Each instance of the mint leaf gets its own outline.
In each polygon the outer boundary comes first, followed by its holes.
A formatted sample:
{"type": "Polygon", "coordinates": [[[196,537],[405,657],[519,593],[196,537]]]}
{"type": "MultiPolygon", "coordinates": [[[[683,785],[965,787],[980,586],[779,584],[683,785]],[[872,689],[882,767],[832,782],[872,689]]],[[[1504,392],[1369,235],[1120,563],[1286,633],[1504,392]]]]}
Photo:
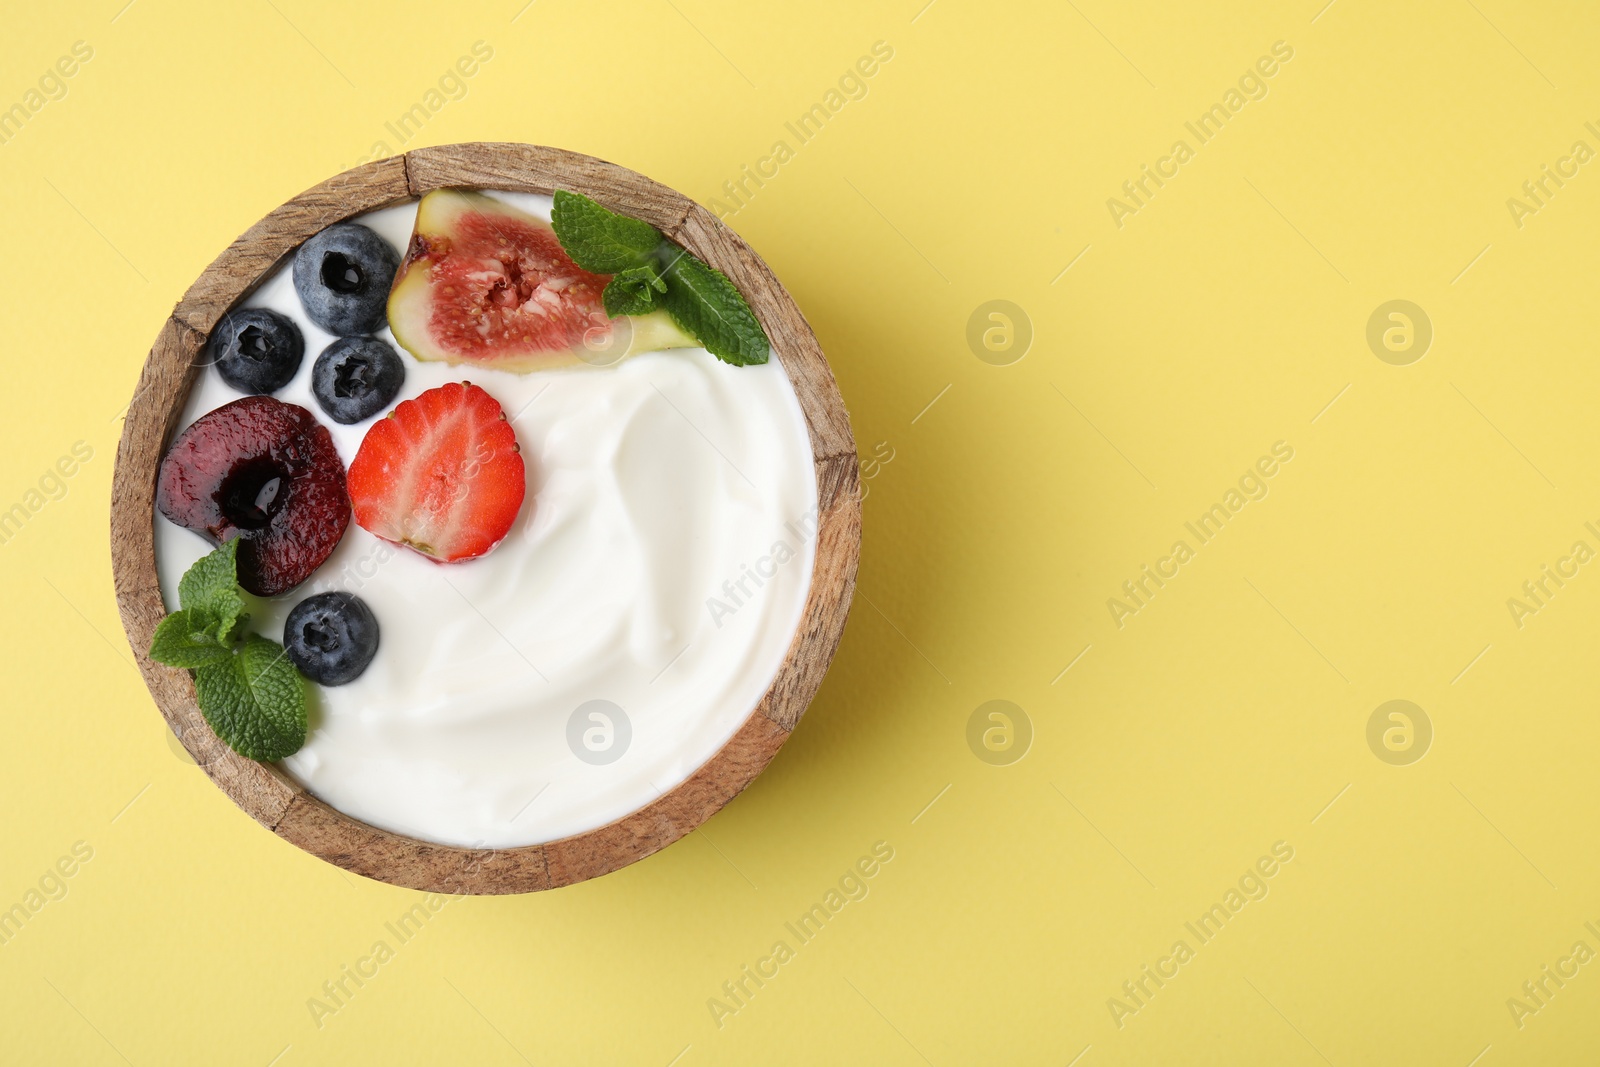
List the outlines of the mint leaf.
{"type": "Polygon", "coordinates": [[[160,621],[153,635],[149,656],[155,661],[194,671],[199,708],[212,728],[234,751],[251,760],[276,761],[296,752],[304,743],[308,726],[303,681],[279,644],[257,634],[243,634],[242,643],[233,634],[246,604],[237,583],[237,538],[225,543],[190,567],[179,583],[180,609],[160,621]]]}
{"type": "Polygon", "coordinates": [[[211,631],[212,621],[208,618],[197,619],[192,613],[180,610],[169,615],[159,623],[154,633],[149,653],[150,659],[178,668],[195,669],[230,658],[233,654],[231,646],[219,642],[211,631]],[[197,621],[203,622],[201,626],[194,626],[197,621]]]}
{"type": "Polygon", "coordinates": [[[654,227],[642,221],[615,214],[587,197],[563,190],[556,190],[551,222],[563,248],[580,267],[595,273],[613,274],[641,264],[665,239],[654,227]]]}
{"type": "Polygon", "coordinates": [[[737,288],[722,274],[685,251],[679,253],[666,267],[667,291],[659,298],[678,325],[698,339],[706,350],[726,362],[737,366],[767,363],[770,351],[769,342],[762,328],[737,288]]]}
{"type": "Polygon", "coordinates": [[[606,313],[612,317],[646,314],[655,307],[658,295],[666,291],[667,285],[652,265],[645,265],[628,268],[616,274],[601,294],[606,313]]]}
{"type": "Polygon", "coordinates": [[[742,295],[726,277],[672,242],[647,223],[618,215],[580,194],[556,190],[551,221],[563,249],[582,269],[614,275],[601,296],[609,316],[641,315],[663,305],[677,325],[718,358],[735,366],[767,363],[771,351],[768,339],[742,295]]]}
{"type": "Polygon", "coordinates": [[[194,632],[210,631],[218,643],[226,643],[245,606],[237,584],[236,560],[239,539],[235,537],[192,565],[182,578],[179,587],[180,606],[189,617],[189,629],[194,632]]]}
{"type": "Polygon", "coordinates": [[[242,757],[269,763],[290,756],[304,744],[307,728],[305,695],[301,678],[278,643],[256,634],[247,634],[237,654],[224,661],[208,664],[197,671],[196,684],[200,710],[214,731],[242,757]]]}

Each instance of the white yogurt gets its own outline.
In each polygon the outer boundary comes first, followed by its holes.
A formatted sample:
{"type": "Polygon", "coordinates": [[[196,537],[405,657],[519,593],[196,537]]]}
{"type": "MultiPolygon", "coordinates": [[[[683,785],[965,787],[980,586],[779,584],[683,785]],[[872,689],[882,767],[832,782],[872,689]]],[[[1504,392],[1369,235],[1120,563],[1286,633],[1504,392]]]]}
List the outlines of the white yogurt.
{"type": "MultiPolygon", "coordinates": [[[[280,599],[253,602],[249,628],[280,641],[288,610],[310,594],[341,588],[363,597],[380,621],[378,656],[359,679],[340,688],[307,684],[311,723],[306,745],[281,766],[332,807],[379,827],[441,843],[492,848],[536,844],[591,830],[633,812],[685,780],[735,733],[772,681],[799,623],[815,560],[816,490],[803,414],[780,364],[734,368],[695,348],[646,354],[607,368],[582,367],[522,374],[417,361],[396,344],[407,374],[397,403],[443,383],[470,379],[496,397],[510,418],[527,465],[528,496],[508,537],[483,559],[440,565],[351,524],[336,552],[305,584],[280,599]],[[603,704],[585,708],[569,746],[569,722],[581,706],[599,700],[620,707],[625,724],[603,704]]],[[[304,315],[285,264],[246,303],[288,314],[306,336],[306,356],[293,382],[275,396],[311,410],[329,430],[347,467],[372,421],[343,427],[324,416],[310,392],[310,367],[331,338],[304,315]]],[[[156,514],[155,546],[164,600],[175,609],[180,575],[212,546],[156,514]]],[[[208,367],[196,383],[178,428],[240,395],[208,367]]],[[[414,203],[374,212],[361,220],[404,250],[415,218],[414,203]]],[[[494,194],[539,217],[550,218],[549,197],[494,194]]]]}

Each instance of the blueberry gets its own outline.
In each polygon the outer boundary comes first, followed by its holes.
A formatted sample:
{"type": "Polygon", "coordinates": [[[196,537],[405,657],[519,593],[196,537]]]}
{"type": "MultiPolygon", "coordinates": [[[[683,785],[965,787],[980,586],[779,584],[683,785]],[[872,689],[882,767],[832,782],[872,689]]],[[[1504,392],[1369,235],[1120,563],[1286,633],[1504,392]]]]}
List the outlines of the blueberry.
{"type": "Polygon", "coordinates": [[[304,352],[304,339],[297,325],[286,316],[266,308],[247,308],[226,313],[214,328],[207,342],[207,357],[229,385],[247,394],[271,394],[290,382],[300,366],[304,352]]]}
{"type": "Polygon", "coordinates": [[[364,420],[384,409],[397,395],[405,379],[404,366],[399,356],[385,340],[371,337],[339,338],[330,344],[315,361],[312,371],[312,392],[323,411],[334,421],[341,424],[353,424],[364,420]]]}
{"type": "Polygon", "coordinates": [[[358,677],[374,658],[379,646],[379,629],[376,617],[364,601],[350,593],[337,591],[315,595],[297,604],[286,619],[283,643],[287,656],[297,669],[310,680],[329,686],[342,685],[358,677]]]}
{"type": "Polygon", "coordinates": [[[388,294],[400,261],[397,251],[372,229],[356,223],[340,223],[325,229],[302,245],[295,255],[292,272],[295,288],[309,317],[318,326],[338,336],[373,334],[385,325],[388,294]]]}

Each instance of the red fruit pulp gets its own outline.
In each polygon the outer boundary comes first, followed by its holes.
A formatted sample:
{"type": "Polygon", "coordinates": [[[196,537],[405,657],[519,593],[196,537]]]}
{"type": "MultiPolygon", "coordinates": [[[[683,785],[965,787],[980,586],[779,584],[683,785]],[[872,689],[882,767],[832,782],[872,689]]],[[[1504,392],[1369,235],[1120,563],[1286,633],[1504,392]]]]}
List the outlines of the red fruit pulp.
{"type": "Polygon", "coordinates": [[[398,405],[390,416],[371,426],[350,467],[348,482],[356,523],[378,536],[405,545],[440,562],[458,562],[482,556],[504,539],[516,519],[526,492],[525,466],[512,429],[499,403],[478,385],[451,382],[398,405]]]}
{"type": "Polygon", "coordinates": [[[520,351],[568,350],[583,345],[586,332],[597,329],[606,334],[610,327],[600,299],[609,276],[593,274],[577,266],[562,248],[552,228],[532,225],[509,215],[467,211],[458,215],[447,255],[434,264],[432,282],[439,296],[431,312],[430,333],[439,344],[464,360],[482,360],[520,351]]]}

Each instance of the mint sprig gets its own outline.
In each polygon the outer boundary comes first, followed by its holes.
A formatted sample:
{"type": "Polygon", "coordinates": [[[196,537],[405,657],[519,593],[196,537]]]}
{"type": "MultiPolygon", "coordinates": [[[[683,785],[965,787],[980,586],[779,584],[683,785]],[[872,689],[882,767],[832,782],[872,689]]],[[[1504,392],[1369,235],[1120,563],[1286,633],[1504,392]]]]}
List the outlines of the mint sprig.
{"type": "Polygon", "coordinates": [[[245,619],[243,595],[237,584],[237,538],[233,538],[191,566],[179,583],[180,609],[164,618],[154,631],[149,656],[157,662],[194,671],[199,708],[214,731],[241,756],[266,763],[283,759],[303,746],[308,728],[303,680],[278,643],[257,633],[235,634],[236,627],[245,619]]]}
{"type": "Polygon", "coordinates": [[[584,270],[614,275],[601,296],[608,315],[640,315],[662,306],[682,330],[692,335],[708,352],[735,366],[764,364],[770,356],[770,343],[746,301],[726,276],[685,251],[646,222],[615,214],[582,194],[559,190],[555,192],[552,224],[565,252],[584,270]]]}
{"type": "Polygon", "coordinates": [[[244,610],[244,601],[237,582],[237,557],[238,539],[234,538],[192,565],[180,580],[179,597],[182,611],[168,618],[167,622],[177,615],[186,615],[187,628],[194,633],[210,633],[218,644],[226,643],[244,610]]]}
{"type": "Polygon", "coordinates": [[[602,300],[608,315],[615,316],[645,314],[654,309],[660,295],[666,293],[668,286],[653,264],[648,263],[640,266],[629,267],[615,274],[602,293],[602,300]]]}
{"type": "Polygon", "coordinates": [[[231,657],[232,647],[218,639],[214,628],[208,627],[192,613],[181,610],[166,616],[156,628],[149,653],[152,659],[171,666],[194,670],[231,657]]]}

